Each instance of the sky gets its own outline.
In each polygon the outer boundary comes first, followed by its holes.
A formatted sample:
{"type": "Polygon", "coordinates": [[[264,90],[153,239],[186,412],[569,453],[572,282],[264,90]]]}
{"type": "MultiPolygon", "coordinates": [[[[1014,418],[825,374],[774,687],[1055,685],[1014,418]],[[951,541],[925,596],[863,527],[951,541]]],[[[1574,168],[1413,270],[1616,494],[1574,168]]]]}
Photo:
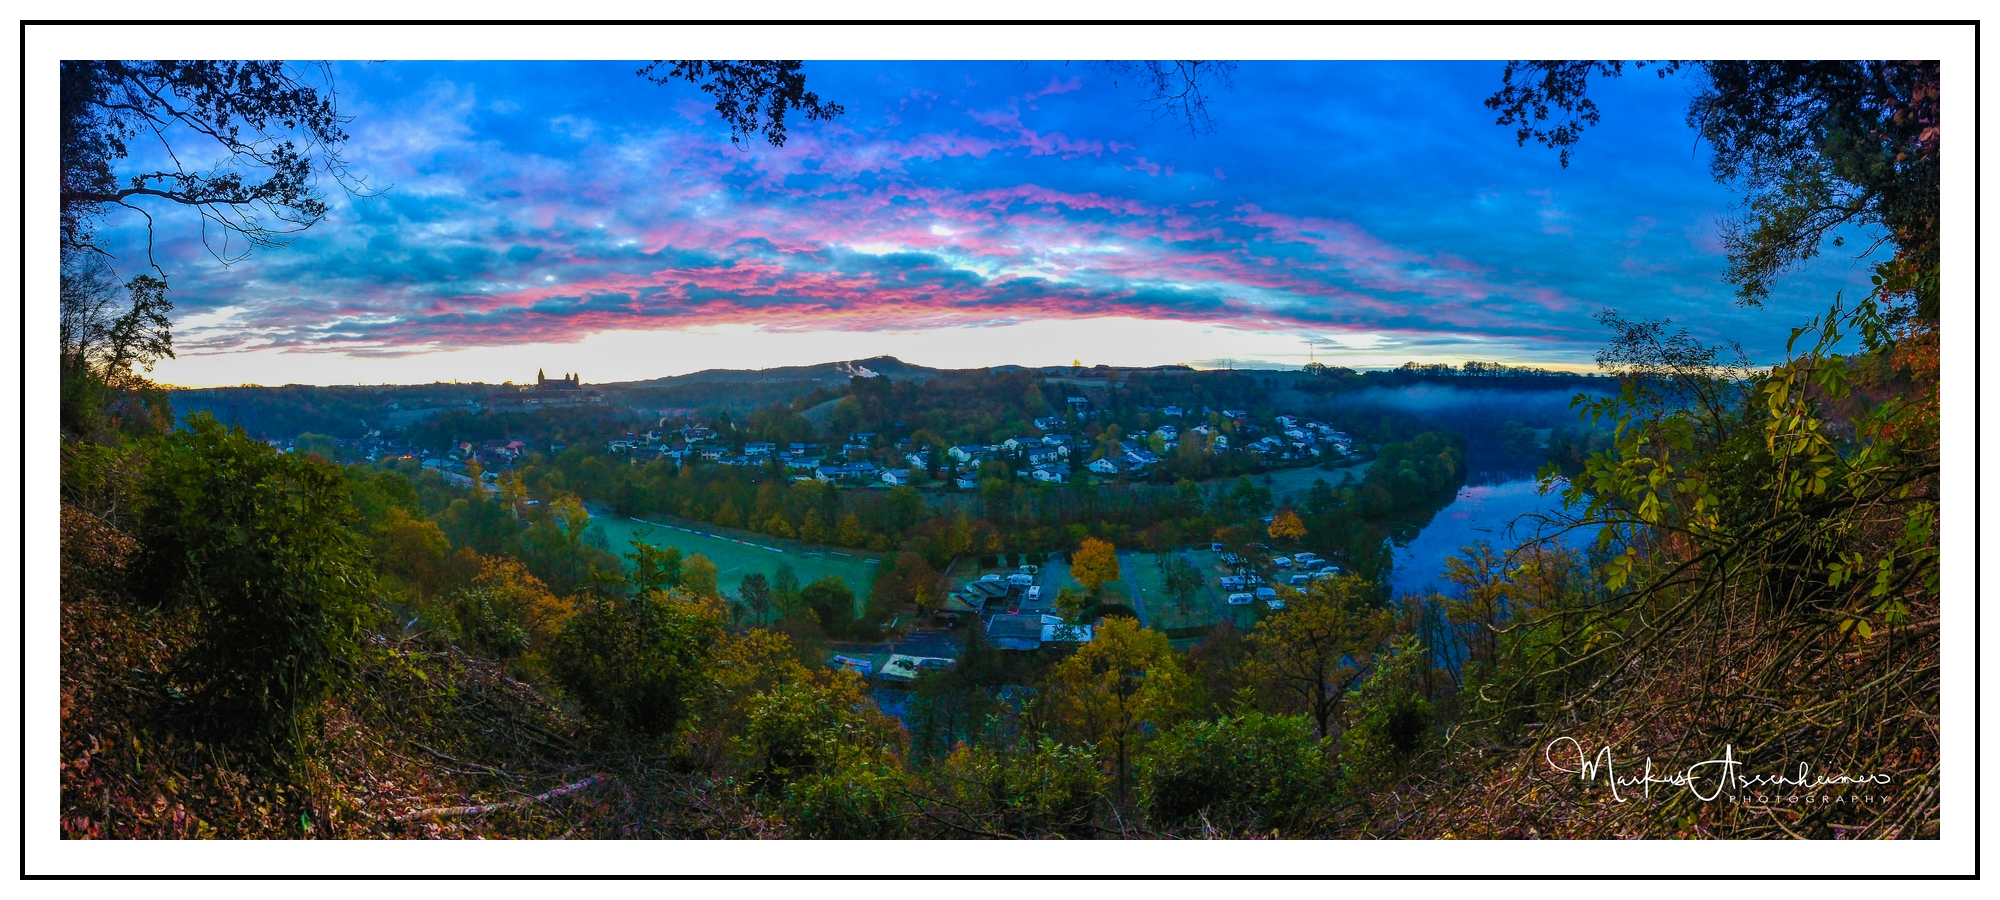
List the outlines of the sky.
{"type": "MultiPolygon", "coordinates": [[[[887,355],[935,367],[1071,364],[1295,367],[1311,360],[1357,367],[1478,360],[1587,369],[1608,335],[1593,313],[1672,319],[1705,340],[1739,340],[1755,362],[1778,359],[1789,330],[1866,281],[1867,263],[1838,248],[1784,280],[1761,310],[1735,304],[1718,235],[1740,198],[1710,176],[1708,150],[1684,121],[1690,82],[1648,74],[1592,85],[1603,114],[1564,169],[1550,149],[1520,145],[1481,103],[1500,83],[1500,63],[1244,62],[1210,97],[1214,132],[1197,135],[1143,107],[1139,87],[1099,66],[1053,62],[807,62],[808,87],[847,111],[832,123],[791,122],[787,145],[737,144],[696,87],[644,82],[631,62],[388,62],[332,65],[350,139],[341,152],[364,192],[323,181],[333,211],[290,243],[220,264],[188,212],[155,209],[154,257],[171,281],[177,358],[155,368],[157,380],[182,385],[528,380],[541,368],[598,383],[659,377],[710,368],[760,368],[887,355]]],[[[142,219],[110,220],[121,276],[144,270],[142,219]]]]}

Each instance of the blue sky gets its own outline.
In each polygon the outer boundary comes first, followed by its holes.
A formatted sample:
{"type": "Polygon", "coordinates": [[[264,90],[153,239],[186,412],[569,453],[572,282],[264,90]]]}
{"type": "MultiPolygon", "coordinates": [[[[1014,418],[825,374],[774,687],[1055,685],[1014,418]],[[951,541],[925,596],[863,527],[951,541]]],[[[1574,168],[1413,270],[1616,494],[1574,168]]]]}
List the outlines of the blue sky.
{"type": "MultiPolygon", "coordinates": [[[[1758,361],[1775,359],[1789,330],[1866,280],[1866,267],[1840,248],[1783,281],[1763,310],[1734,304],[1716,234],[1737,198],[1708,175],[1708,152],[1683,120],[1690,83],[1646,74],[1595,85],[1605,123],[1589,131],[1567,170],[1542,146],[1520,147],[1481,102],[1499,84],[1500,63],[1243,63],[1210,100],[1216,131],[1198,136],[1141,108],[1137,88],[1085,63],[808,62],[808,86],[848,111],[832,124],[794,122],[787,146],[735,145],[698,89],[645,83],[632,63],[336,63],[351,168],[381,191],[369,197],[333,194],[334,212],[292,243],[222,267],[202,247],[190,217],[162,214],[159,256],[172,281],[181,359],[162,364],[159,378],[182,384],[522,379],[538,368],[583,372],[592,382],[654,377],[714,366],[764,367],[886,354],[939,366],[1052,363],[1298,365],[1308,358],[1357,366],[1472,359],[1585,366],[1606,335],[1589,317],[1603,308],[1682,323],[1706,339],[1737,338],[1758,361]]],[[[135,221],[119,219],[121,271],[143,258],[135,221]]]]}

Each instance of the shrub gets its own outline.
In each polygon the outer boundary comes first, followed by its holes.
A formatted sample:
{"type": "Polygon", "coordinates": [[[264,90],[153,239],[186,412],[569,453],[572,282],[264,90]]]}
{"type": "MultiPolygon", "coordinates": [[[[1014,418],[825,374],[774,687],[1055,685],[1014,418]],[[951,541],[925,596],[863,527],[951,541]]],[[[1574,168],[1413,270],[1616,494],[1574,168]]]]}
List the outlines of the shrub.
{"type": "Polygon", "coordinates": [[[1315,738],[1313,722],[1305,716],[1269,716],[1253,713],[1243,716],[1185,723],[1165,731],[1152,745],[1143,765],[1140,780],[1141,801],[1156,824],[1171,827],[1203,819],[1219,828],[1249,832],[1298,826],[1312,806],[1326,804],[1328,783],[1327,742],[1315,738]]]}
{"type": "Polygon", "coordinates": [[[191,610],[197,627],[195,643],[175,659],[170,675],[196,699],[204,723],[227,739],[264,743],[276,756],[290,757],[313,713],[338,685],[362,627],[371,575],[352,524],[356,517],[339,471],[316,461],[281,453],[235,429],[225,429],[206,414],[193,415],[157,449],[142,487],[136,531],[142,546],[133,595],[155,593],[166,603],[191,610]]]}
{"type": "Polygon", "coordinates": [[[628,599],[591,596],[563,624],[550,659],[551,673],[565,691],[591,718],[626,735],[653,741],[670,734],[686,721],[703,683],[703,670],[721,627],[709,609],[678,600],[650,594],[628,599]]]}

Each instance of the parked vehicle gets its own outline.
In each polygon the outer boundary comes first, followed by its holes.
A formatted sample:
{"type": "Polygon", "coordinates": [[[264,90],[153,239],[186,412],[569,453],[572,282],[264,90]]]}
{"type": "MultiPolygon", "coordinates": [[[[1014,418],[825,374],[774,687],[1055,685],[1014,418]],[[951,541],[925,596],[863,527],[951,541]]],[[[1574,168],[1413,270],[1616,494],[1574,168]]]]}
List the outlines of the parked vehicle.
{"type": "Polygon", "coordinates": [[[1320,558],[1315,553],[1308,551],[1301,551],[1293,555],[1293,560],[1301,566],[1307,566],[1321,562],[1320,558]]]}
{"type": "Polygon", "coordinates": [[[1034,584],[1034,579],[1032,576],[1023,574],[1015,574],[1007,577],[1007,583],[1014,586],[1026,587],[1034,584]]]}
{"type": "Polygon", "coordinates": [[[1310,584],[1309,583],[1316,576],[1307,574],[1297,574],[1290,577],[1288,581],[1289,586],[1300,587],[1310,584]]]}
{"type": "Polygon", "coordinates": [[[1253,602],[1253,594],[1246,592],[1238,592],[1227,595],[1226,602],[1230,605],[1247,605],[1253,602]]]}
{"type": "Polygon", "coordinates": [[[1211,544],[1211,551],[1219,553],[1225,552],[1225,544],[1218,542],[1211,544]]]}
{"type": "Polygon", "coordinates": [[[1220,578],[1220,586],[1226,590],[1245,590],[1250,588],[1253,582],[1252,577],[1241,575],[1233,575],[1220,578]]]}
{"type": "Polygon", "coordinates": [[[1273,597],[1265,600],[1267,608],[1274,611],[1284,609],[1285,607],[1285,601],[1281,598],[1273,597]]]}
{"type": "Polygon", "coordinates": [[[1334,569],[1326,569],[1310,574],[1310,580],[1326,580],[1334,578],[1338,576],[1338,571],[1334,569]]]}
{"type": "Polygon", "coordinates": [[[1270,587],[1260,587],[1255,589],[1254,594],[1257,599],[1264,601],[1268,604],[1276,600],[1277,596],[1276,590],[1270,587]]]}
{"type": "Polygon", "coordinates": [[[1293,563],[1292,558],[1280,556],[1282,557],[1276,557],[1270,560],[1271,564],[1274,568],[1281,569],[1291,568],[1293,563]]]}

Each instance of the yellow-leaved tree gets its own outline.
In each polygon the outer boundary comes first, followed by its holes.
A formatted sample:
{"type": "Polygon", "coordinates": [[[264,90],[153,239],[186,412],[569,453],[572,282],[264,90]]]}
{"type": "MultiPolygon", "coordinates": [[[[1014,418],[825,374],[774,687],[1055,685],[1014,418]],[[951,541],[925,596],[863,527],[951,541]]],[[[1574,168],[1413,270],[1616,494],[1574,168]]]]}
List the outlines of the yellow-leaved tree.
{"type": "Polygon", "coordinates": [[[1092,639],[1050,670],[1048,695],[1052,700],[1057,727],[1066,741],[1095,747],[1111,765],[1120,801],[1126,796],[1130,760],[1147,724],[1157,732],[1174,724],[1188,708],[1192,681],[1186,676],[1163,633],[1147,629],[1131,618],[1111,617],[1098,626],[1092,639]]]}
{"type": "Polygon", "coordinates": [[[1095,597],[1100,593],[1104,584],[1117,580],[1121,576],[1115,549],[1109,542],[1094,538],[1086,538],[1081,544],[1080,548],[1072,553],[1070,567],[1071,575],[1095,597]]]}
{"type": "Polygon", "coordinates": [[[1269,536],[1276,540],[1291,542],[1302,540],[1307,534],[1303,521],[1296,512],[1289,508],[1280,510],[1276,513],[1268,529],[1269,536]]]}
{"type": "Polygon", "coordinates": [[[1253,673],[1296,706],[1291,710],[1312,716],[1320,737],[1327,737],[1351,689],[1359,683],[1394,630],[1390,612],[1375,608],[1367,600],[1369,585],[1365,580],[1353,576],[1316,581],[1303,595],[1290,597],[1285,609],[1259,621],[1249,637],[1253,673]]]}

